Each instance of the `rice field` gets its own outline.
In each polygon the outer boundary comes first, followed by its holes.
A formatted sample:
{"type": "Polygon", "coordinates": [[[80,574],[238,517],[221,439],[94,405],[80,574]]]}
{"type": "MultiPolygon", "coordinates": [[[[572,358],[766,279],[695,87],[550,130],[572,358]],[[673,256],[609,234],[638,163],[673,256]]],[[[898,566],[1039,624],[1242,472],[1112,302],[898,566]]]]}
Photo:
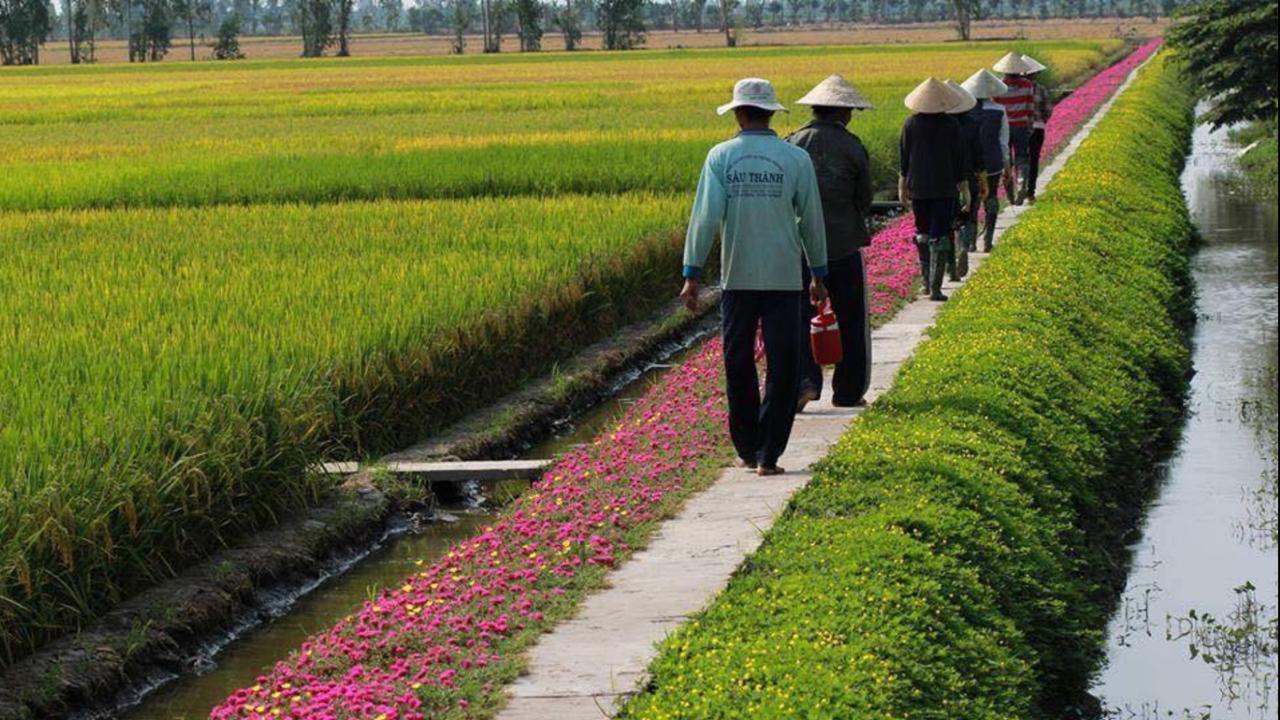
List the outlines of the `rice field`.
{"type": "MultiPolygon", "coordinates": [[[[214,64],[51,68],[6,74],[0,99],[0,209],[35,209],[296,201],[331,202],[358,199],[467,197],[478,194],[501,195],[683,191],[691,188],[707,145],[724,138],[730,123],[713,112],[737,77],[755,74],[773,79],[783,100],[794,100],[830,71],[844,72],[877,104],[877,110],[857,119],[857,130],[869,146],[880,182],[892,180],[897,128],[906,114],[899,99],[925,74],[964,78],[1006,46],[982,44],[763,49],[751,51],[671,51],[625,56],[602,54],[352,60],[348,62],[284,61],[237,64],[228,69],[214,64]]],[[[1041,51],[1060,78],[1076,78],[1102,63],[1104,52],[1119,48],[1118,41],[1047,42],[1041,51]]],[[[803,112],[782,120],[783,130],[804,123],[803,112]]]]}
{"type": "MultiPolygon", "coordinates": [[[[998,57],[1004,45],[955,45],[439,58],[7,69],[0,76],[0,488],[0,667],[247,529],[267,526],[330,489],[303,469],[321,457],[356,456],[405,444],[653,308],[676,290],[678,253],[690,190],[707,147],[731,133],[731,120],[713,115],[735,78],[753,73],[772,78],[788,102],[831,71],[844,72],[879,106],[854,120],[883,183],[892,175],[901,97],[924,73],[960,77],[998,57]]],[[[1084,76],[1121,48],[1115,40],[1042,43],[1034,49],[1066,83],[1084,76]]],[[[783,132],[804,122],[799,113],[780,122],[783,132]]]]}

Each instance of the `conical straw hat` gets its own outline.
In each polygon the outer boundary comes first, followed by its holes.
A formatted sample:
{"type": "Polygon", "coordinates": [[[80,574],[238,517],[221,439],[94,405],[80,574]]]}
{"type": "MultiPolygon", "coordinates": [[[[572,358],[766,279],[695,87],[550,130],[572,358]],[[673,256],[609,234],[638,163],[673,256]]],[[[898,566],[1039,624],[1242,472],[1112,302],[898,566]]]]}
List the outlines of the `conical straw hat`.
{"type": "Polygon", "coordinates": [[[863,110],[870,109],[874,106],[853,86],[840,74],[832,74],[812,89],[803,97],[795,102],[800,105],[849,108],[863,110]]]}
{"type": "Polygon", "coordinates": [[[994,64],[992,69],[998,72],[1017,75],[1023,75],[1032,72],[1033,66],[1027,62],[1025,58],[1019,53],[1015,51],[1011,51],[994,64]]]}
{"type": "Polygon", "coordinates": [[[930,76],[904,98],[904,105],[914,113],[945,113],[959,103],[959,98],[945,83],[930,76]]]}
{"type": "Polygon", "coordinates": [[[1023,53],[1022,57],[1031,67],[1026,74],[1033,74],[1043,72],[1049,68],[1030,56],[1023,53]]]}
{"type": "Polygon", "coordinates": [[[962,83],[962,87],[979,100],[997,97],[1008,91],[1008,86],[990,71],[985,69],[980,69],[962,83]]]}
{"type": "Polygon", "coordinates": [[[948,111],[951,114],[963,114],[974,108],[977,104],[977,99],[963,87],[959,84],[948,78],[945,83],[959,99],[957,104],[948,111]]]}

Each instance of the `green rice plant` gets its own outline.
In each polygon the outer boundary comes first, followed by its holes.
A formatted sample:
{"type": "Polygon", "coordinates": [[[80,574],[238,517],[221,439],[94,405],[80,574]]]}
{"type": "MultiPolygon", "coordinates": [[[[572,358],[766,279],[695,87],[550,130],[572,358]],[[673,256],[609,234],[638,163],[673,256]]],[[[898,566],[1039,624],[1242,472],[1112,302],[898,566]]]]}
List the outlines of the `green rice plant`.
{"type": "MultiPolygon", "coordinates": [[[[732,120],[714,114],[737,78],[751,73],[774,79],[784,100],[795,100],[829,72],[841,71],[858,84],[878,107],[857,117],[852,127],[869,146],[878,184],[888,188],[896,174],[897,131],[906,115],[901,99],[925,74],[963,78],[1005,51],[999,43],[653,52],[619,56],[608,54],[442,58],[392,58],[354,62],[269,62],[234,65],[156,66],[152,73],[112,65],[7,71],[0,97],[0,210],[304,201],[325,202],[360,199],[691,190],[706,148],[736,131],[732,120]]],[[[1115,40],[1044,42],[1035,51],[1063,77],[1079,80],[1121,46],[1115,40]]],[[[808,120],[800,106],[777,122],[784,134],[808,120]]]]}
{"type": "Polygon", "coordinates": [[[1158,56],[1110,110],[1034,209],[1025,214],[981,271],[947,305],[935,327],[888,391],[833,448],[752,557],[709,608],[665,641],[647,688],[624,707],[622,718],[1035,718],[1080,685],[1099,659],[1124,528],[1144,497],[1143,475],[1152,445],[1179,410],[1189,362],[1183,331],[1190,295],[1187,256],[1193,232],[1178,183],[1192,125],[1192,97],[1169,62],[1158,56]]]}
{"type": "Polygon", "coordinates": [[[9,660],[243,531],[268,524],[318,498],[331,484],[304,469],[322,457],[352,457],[408,444],[480,401],[494,398],[583,345],[649,313],[668,292],[681,238],[671,219],[688,212],[685,198],[634,194],[620,197],[395,202],[19,214],[0,225],[0,286],[6,290],[0,325],[0,501],[0,659],[9,660]]]}

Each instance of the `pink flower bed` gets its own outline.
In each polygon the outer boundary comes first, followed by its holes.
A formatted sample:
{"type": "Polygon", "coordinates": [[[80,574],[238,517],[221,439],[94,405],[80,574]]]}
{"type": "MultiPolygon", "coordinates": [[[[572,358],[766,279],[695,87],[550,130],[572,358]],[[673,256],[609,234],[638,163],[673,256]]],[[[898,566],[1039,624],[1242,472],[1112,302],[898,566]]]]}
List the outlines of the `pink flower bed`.
{"type": "MultiPolygon", "coordinates": [[[[252,686],[238,690],[210,713],[215,720],[249,718],[257,720],[413,720],[470,717],[502,691],[501,682],[511,676],[519,651],[580,593],[598,582],[603,572],[632,550],[629,544],[668,513],[676,500],[721,465],[728,456],[720,344],[712,340],[631,407],[613,430],[602,434],[590,445],[567,453],[532,488],[479,535],[455,546],[443,557],[367,603],[323,633],[315,635],[252,686]]],[[[871,314],[883,317],[911,296],[918,269],[910,215],[878,232],[864,254],[871,290],[871,314]]],[[[1047,131],[1046,152],[1052,154],[1135,67],[1159,47],[1155,40],[1089,81],[1058,107],[1047,131]]]]}
{"type": "Polygon", "coordinates": [[[464,714],[477,695],[496,690],[470,681],[504,659],[504,643],[520,636],[532,637],[544,623],[546,613],[567,602],[565,597],[588,568],[609,568],[630,549],[626,540],[633,529],[660,518],[669,496],[679,493],[700,468],[723,463],[722,431],[727,418],[719,387],[721,361],[718,343],[709,343],[631,407],[619,424],[588,446],[568,452],[524,495],[479,535],[455,546],[442,558],[377,597],[327,631],[311,638],[253,686],[237,691],[211,713],[213,718],[288,718],[314,720],[357,718],[406,720],[464,714]]]}
{"type": "Polygon", "coordinates": [[[1100,72],[1054,107],[1054,111],[1045,129],[1045,140],[1041,156],[1045,160],[1054,156],[1071,138],[1075,133],[1111,95],[1133,70],[1153,55],[1164,42],[1160,37],[1146,43],[1120,61],[1100,72]]]}

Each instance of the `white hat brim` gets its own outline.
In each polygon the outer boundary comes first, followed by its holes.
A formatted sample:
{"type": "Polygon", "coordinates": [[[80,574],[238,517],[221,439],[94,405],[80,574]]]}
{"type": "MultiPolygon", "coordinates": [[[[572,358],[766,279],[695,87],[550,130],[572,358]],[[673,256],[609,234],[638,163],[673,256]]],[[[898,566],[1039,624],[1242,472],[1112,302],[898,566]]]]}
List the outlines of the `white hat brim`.
{"type": "Polygon", "coordinates": [[[740,107],[753,107],[768,111],[779,112],[790,112],[787,108],[779,103],[762,103],[739,101],[732,101],[717,108],[717,115],[724,115],[734,109],[740,107]]]}

